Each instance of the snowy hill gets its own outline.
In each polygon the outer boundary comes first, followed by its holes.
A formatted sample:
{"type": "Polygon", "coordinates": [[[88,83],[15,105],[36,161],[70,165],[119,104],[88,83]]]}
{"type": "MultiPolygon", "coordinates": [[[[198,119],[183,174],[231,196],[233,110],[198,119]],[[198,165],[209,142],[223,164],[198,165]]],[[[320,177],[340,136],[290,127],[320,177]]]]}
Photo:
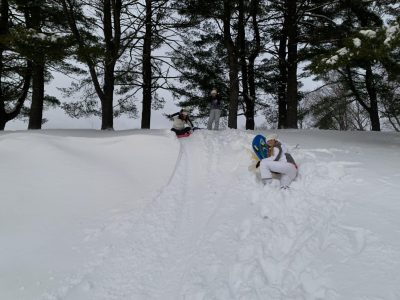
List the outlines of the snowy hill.
{"type": "Polygon", "coordinates": [[[10,132],[0,133],[0,299],[69,299],[73,300],[172,299],[329,299],[358,300],[375,299],[400,300],[400,135],[394,133],[303,131],[280,131],[280,138],[287,143],[300,167],[299,176],[288,191],[280,191],[276,184],[264,187],[251,170],[250,143],[254,134],[231,130],[216,132],[201,131],[186,139],[177,140],[169,131],[137,131],[116,132],[78,131],[10,132]]]}

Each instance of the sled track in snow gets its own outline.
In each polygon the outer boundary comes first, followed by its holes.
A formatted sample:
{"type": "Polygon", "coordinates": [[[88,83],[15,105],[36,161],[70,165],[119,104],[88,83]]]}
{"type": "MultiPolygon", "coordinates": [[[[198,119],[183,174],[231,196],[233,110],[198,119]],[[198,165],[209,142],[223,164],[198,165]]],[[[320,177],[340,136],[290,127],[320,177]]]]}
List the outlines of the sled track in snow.
{"type": "Polygon", "coordinates": [[[251,136],[246,133],[231,131],[212,132],[202,131],[180,141],[180,148],[176,164],[167,184],[141,212],[132,212],[113,221],[104,231],[108,234],[117,234],[121,236],[120,244],[111,246],[98,262],[87,268],[70,288],[58,297],[45,299],[94,299],[98,300],[143,299],[267,299],[276,300],[321,299],[335,299],[335,292],[330,289],[325,270],[320,268],[319,259],[320,254],[335,243],[347,245],[341,250],[347,257],[362,250],[363,236],[356,230],[340,228],[335,222],[344,204],[337,185],[346,174],[344,165],[337,165],[332,171],[326,162],[316,162],[315,157],[307,151],[296,149],[295,157],[301,163],[299,176],[290,191],[281,191],[275,186],[263,187],[248,169],[250,158],[245,148],[250,144],[251,136]],[[102,276],[96,274],[97,268],[101,270],[102,276]],[[95,288],[91,287],[95,281],[95,288]]]}

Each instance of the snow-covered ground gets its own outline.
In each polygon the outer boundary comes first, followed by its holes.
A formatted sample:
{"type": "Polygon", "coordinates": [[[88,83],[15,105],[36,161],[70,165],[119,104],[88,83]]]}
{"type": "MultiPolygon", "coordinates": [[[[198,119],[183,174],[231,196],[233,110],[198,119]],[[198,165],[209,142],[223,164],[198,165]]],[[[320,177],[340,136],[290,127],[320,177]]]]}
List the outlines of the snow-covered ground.
{"type": "Polygon", "coordinates": [[[280,139],[285,141],[299,165],[299,176],[288,191],[281,191],[276,184],[264,187],[251,169],[250,143],[255,133],[230,130],[216,132],[200,131],[188,138],[177,140],[168,130],[107,132],[66,130],[34,132],[0,132],[0,299],[14,300],[39,299],[101,300],[152,299],[288,299],[399,300],[400,293],[400,135],[393,133],[308,131],[279,131],[280,139]]]}

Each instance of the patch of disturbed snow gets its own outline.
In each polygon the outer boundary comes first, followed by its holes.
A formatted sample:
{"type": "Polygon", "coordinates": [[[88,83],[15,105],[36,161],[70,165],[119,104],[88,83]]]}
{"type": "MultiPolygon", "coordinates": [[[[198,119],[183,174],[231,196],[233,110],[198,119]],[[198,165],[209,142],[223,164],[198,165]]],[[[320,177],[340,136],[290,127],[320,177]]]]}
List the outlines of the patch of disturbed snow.
{"type": "MultiPolygon", "coordinates": [[[[273,299],[291,300],[310,299],[378,299],[395,300],[400,295],[398,270],[400,253],[399,233],[397,186],[400,182],[398,136],[387,134],[344,133],[312,131],[284,131],[280,132],[299,165],[299,176],[288,191],[279,191],[277,182],[265,187],[259,182],[257,173],[249,172],[250,156],[249,150],[253,134],[232,130],[217,132],[200,131],[185,139],[179,140],[180,148],[177,162],[168,183],[146,206],[136,210],[120,211],[94,231],[81,251],[92,254],[75,273],[67,272],[56,288],[49,289],[43,299],[273,299]]],[[[145,142],[137,146],[144,151],[149,147],[145,142]]],[[[152,168],[154,178],[158,177],[157,168],[152,168]]],[[[173,155],[165,148],[165,154],[173,155]]]]}

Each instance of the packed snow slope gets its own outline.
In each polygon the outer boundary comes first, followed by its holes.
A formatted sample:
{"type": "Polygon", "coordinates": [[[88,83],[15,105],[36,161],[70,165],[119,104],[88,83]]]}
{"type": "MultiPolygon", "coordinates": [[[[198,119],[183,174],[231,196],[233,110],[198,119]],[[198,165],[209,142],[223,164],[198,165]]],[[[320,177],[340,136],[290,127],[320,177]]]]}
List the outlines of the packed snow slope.
{"type": "Polygon", "coordinates": [[[137,130],[120,132],[74,131],[7,132],[0,135],[0,299],[85,300],[167,299],[239,299],[298,300],[302,299],[383,300],[399,300],[400,293],[400,135],[393,133],[308,131],[278,131],[280,139],[286,143],[299,165],[299,175],[289,190],[279,190],[278,181],[264,188],[252,166],[250,144],[255,132],[229,130],[216,132],[200,131],[185,139],[177,139],[168,130],[146,131],[137,130]]]}

